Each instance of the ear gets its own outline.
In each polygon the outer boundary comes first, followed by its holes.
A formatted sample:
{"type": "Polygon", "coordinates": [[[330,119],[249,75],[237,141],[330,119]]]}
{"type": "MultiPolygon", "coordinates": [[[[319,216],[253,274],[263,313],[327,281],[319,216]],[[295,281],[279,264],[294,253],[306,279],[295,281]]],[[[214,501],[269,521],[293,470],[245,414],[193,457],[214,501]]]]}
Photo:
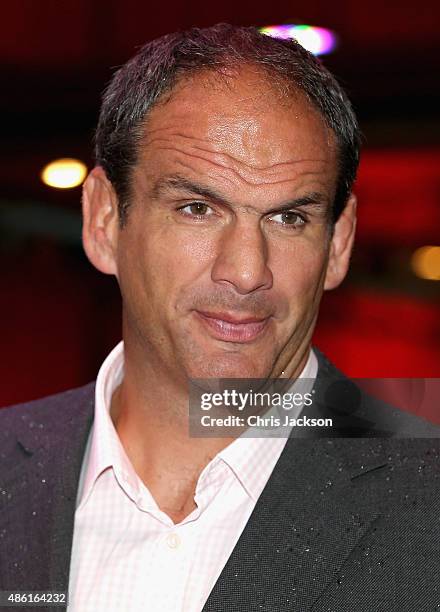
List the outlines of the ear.
{"type": "Polygon", "coordinates": [[[356,212],[357,200],[355,195],[351,194],[339,218],[335,224],[330,247],[329,258],[324,286],[324,290],[328,290],[336,288],[342,281],[345,277],[348,270],[350,258],[353,246],[356,224],[356,212]]]}
{"type": "Polygon", "coordinates": [[[98,166],[91,171],[83,185],[83,233],[82,231],[84,249],[89,260],[100,272],[117,275],[117,260],[116,256],[119,231],[118,202],[116,194],[111,183],[107,178],[104,169],[98,166]]]}

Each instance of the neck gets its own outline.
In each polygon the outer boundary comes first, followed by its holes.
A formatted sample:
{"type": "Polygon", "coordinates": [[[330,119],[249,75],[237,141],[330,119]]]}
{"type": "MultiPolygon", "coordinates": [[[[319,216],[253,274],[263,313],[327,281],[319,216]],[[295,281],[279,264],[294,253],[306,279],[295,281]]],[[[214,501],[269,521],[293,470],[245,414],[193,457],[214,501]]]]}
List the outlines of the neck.
{"type": "Polygon", "coordinates": [[[194,509],[194,495],[197,482],[201,472],[214,456],[234,440],[231,438],[190,438],[188,428],[188,396],[187,385],[178,381],[169,371],[151,364],[146,361],[132,360],[133,355],[127,346],[124,365],[124,378],[122,383],[113,394],[110,413],[121,442],[136,472],[152,494],[160,508],[175,520],[180,520],[194,509]]]}

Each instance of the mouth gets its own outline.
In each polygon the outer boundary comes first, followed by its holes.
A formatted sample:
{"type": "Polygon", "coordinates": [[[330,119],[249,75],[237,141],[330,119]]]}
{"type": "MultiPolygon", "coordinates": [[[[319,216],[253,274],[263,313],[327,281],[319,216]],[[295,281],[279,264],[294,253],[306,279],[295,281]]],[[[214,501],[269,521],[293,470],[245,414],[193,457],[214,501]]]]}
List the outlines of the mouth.
{"type": "Polygon", "coordinates": [[[227,342],[244,343],[252,342],[264,333],[271,316],[263,318],[251,316],[247,317],[238,317],[228,313],[208,312],[196,311],[195,312],[197,317],[214,338],[227,342]]]}

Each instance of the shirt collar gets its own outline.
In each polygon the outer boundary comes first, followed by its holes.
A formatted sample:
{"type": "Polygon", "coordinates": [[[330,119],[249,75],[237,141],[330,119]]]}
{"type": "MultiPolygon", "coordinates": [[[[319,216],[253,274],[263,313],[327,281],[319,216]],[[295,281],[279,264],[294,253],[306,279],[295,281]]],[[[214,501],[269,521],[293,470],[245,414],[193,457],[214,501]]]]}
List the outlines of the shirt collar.
{"type": "Polygon", "coordinates": [[[79,500],[81,504],[86,503],[94,484],[101,473],[109,468],[113,468],[118,481],[130,497],[137,499],[139,492],[139,480],[120,440],[113,423],[110,413],[111,401],[113,393],[122,382],[124,371],[124,346],[122,340],[110,353],[102,364],[97,377],[95,393],[95,409],[94,422],[84,462],[86,469],[83,480],[79,489],[79,500]]]}
{"type": "MultiPolygon", "coordinates": [[[[239,480],[249,496],[256,502],[269,478],[286,444],[291,428],[283,429],[283,435],[278,437],[266,437],[262,431],[260,437],[249,437],[242,435],[221,451],[217,456],[227,464],[239,480]]],[[[289,391],[294,392],[300,390],[302,394],[311,391],[317,374],[318,362],[313,349],[311,349],[306,363],[301,373],[289,391]]],[[[301,406],[295,415],[290,412],[290,416],[295,417],[302,411],[301,406]]]]}

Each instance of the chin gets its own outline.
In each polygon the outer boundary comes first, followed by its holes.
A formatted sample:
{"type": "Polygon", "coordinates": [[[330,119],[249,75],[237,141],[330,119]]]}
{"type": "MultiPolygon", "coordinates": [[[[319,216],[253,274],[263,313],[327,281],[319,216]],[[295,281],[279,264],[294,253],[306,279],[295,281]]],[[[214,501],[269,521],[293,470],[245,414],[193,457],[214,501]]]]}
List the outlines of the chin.
{"type": "Polygon", "coordinates": [[[233,355],[229,354],[227,355],[207,358],[196,363],[193,362],[187,370],[189,378],[213,378],[217,379],[222,378],[267,378],[271,373],[271,368],[262,363],[258,363],[251,359],[243,357],[242,355],[233,355]]]}

